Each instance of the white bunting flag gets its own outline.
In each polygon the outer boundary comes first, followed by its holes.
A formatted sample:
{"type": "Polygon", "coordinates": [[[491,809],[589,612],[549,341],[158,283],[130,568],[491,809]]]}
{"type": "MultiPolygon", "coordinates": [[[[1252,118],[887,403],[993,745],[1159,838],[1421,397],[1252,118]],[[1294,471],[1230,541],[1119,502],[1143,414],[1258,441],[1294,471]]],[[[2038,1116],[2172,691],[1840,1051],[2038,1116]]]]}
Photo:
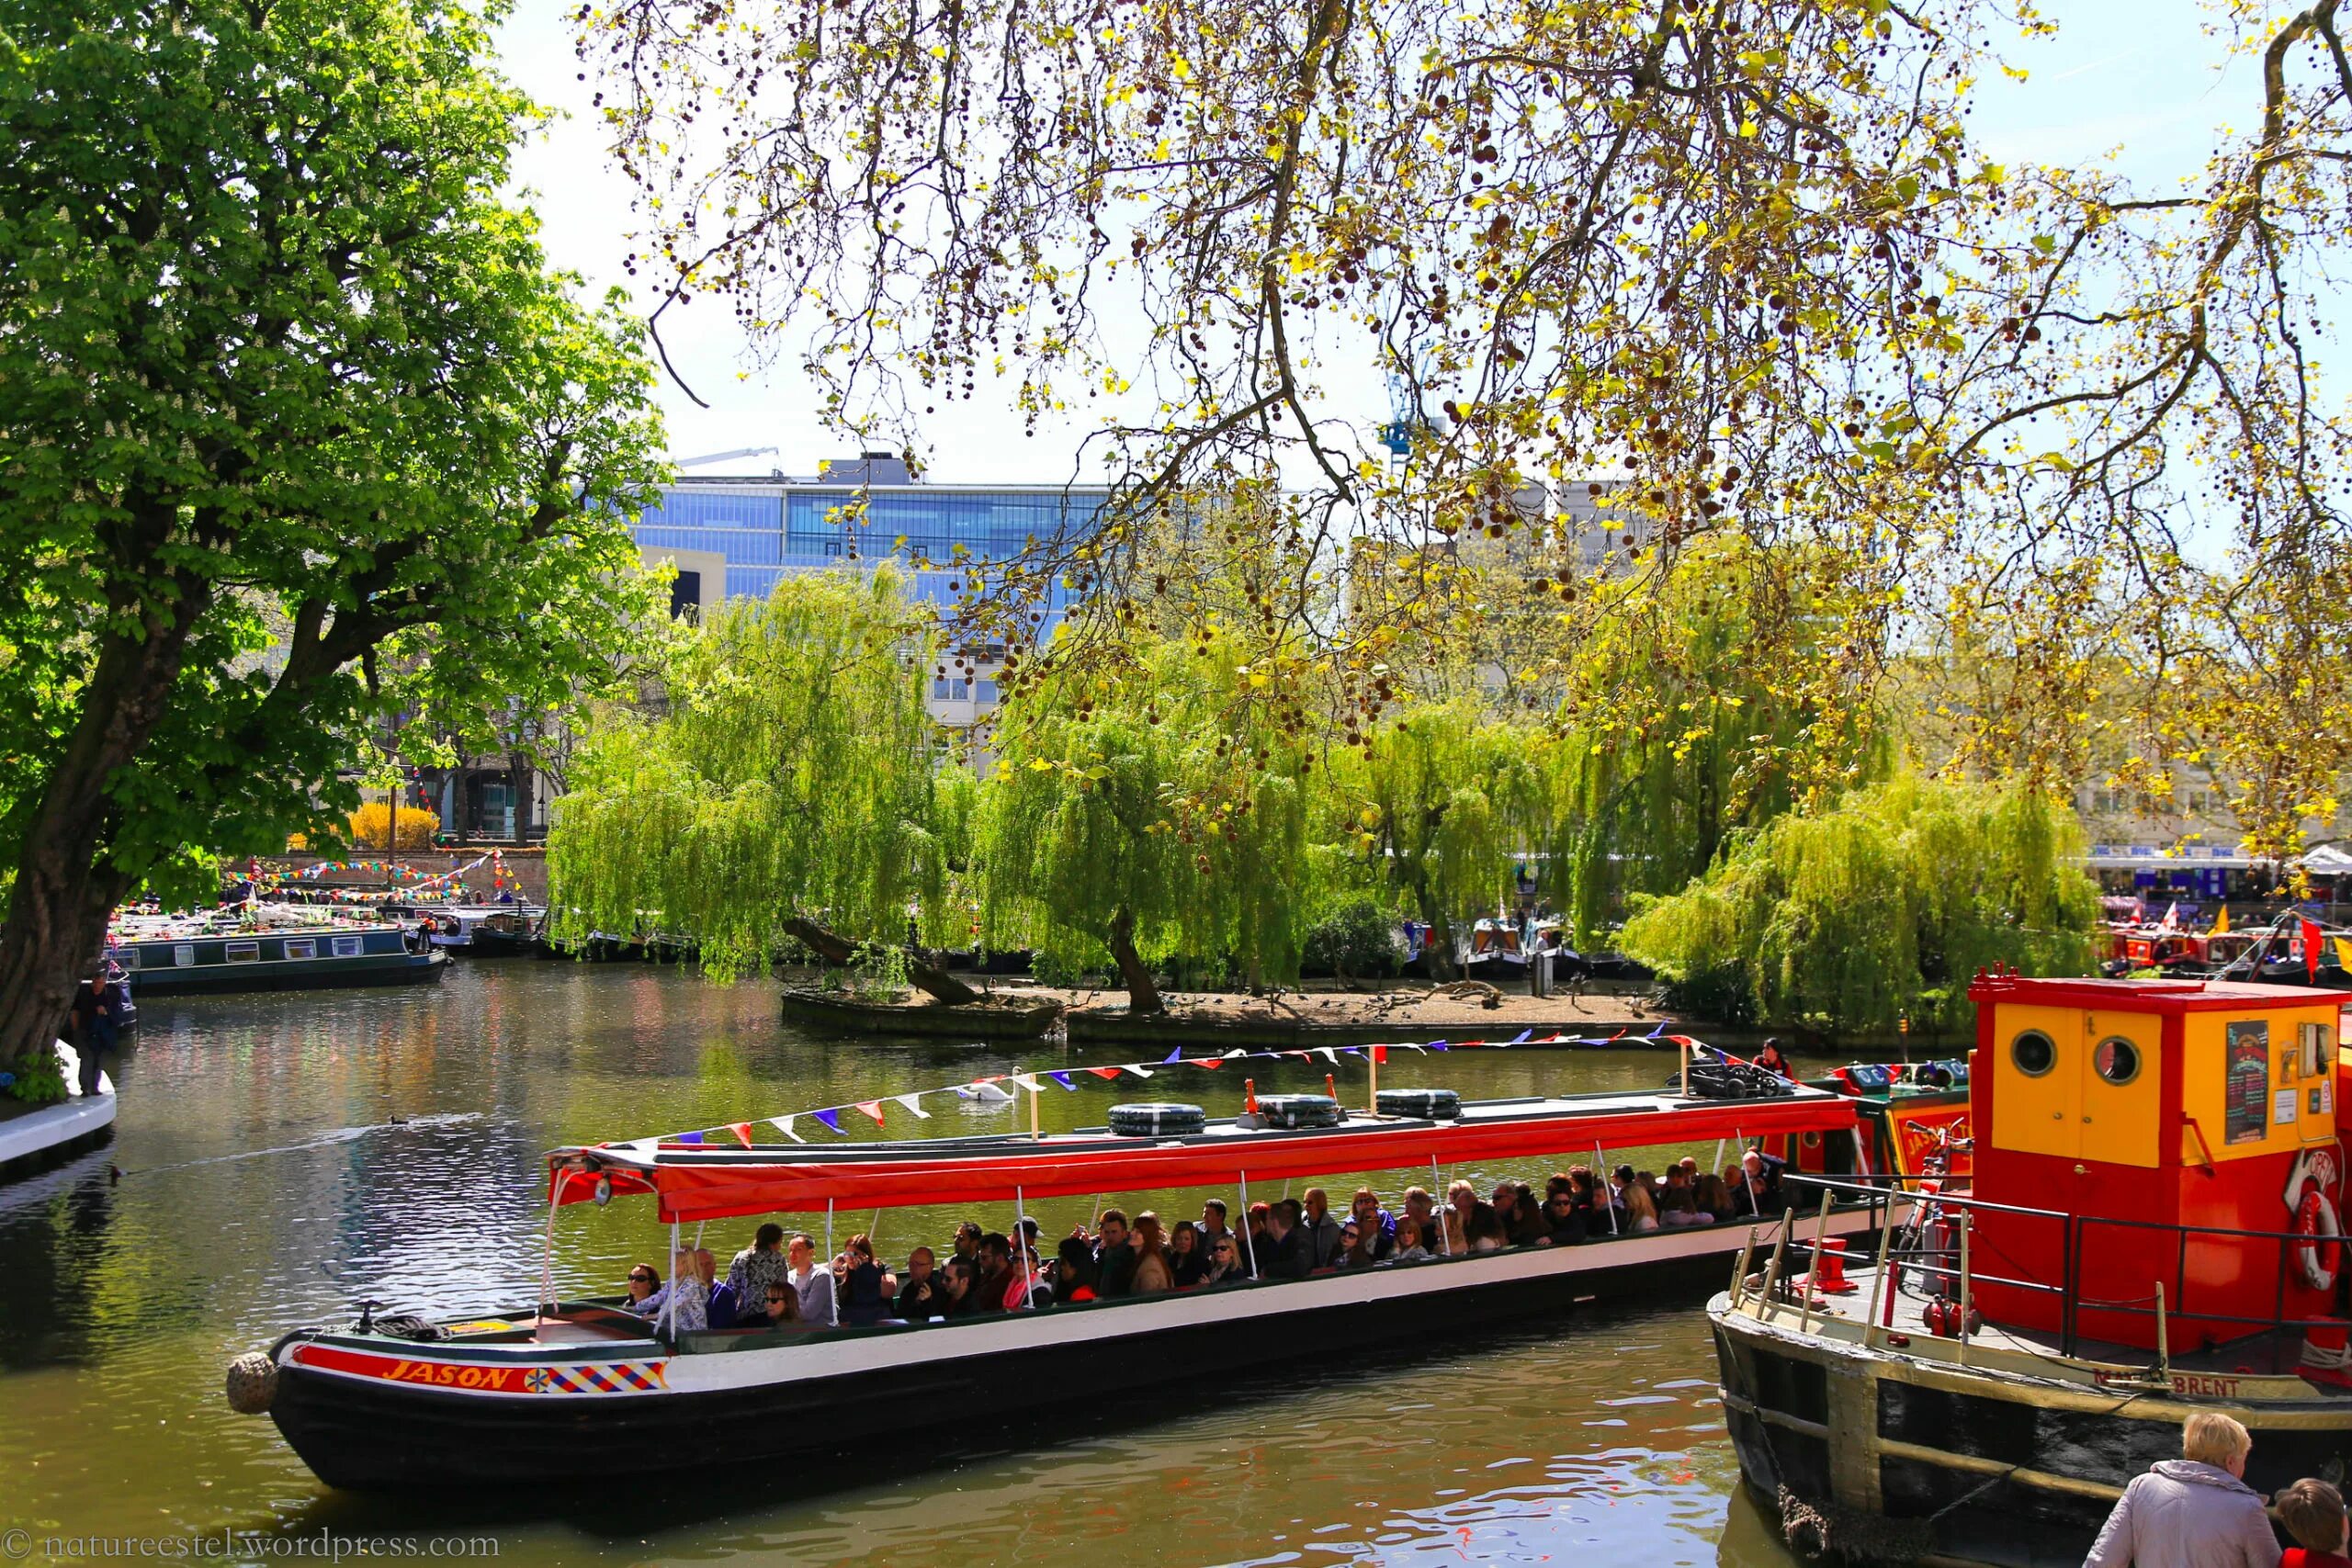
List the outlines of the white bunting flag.
{"type": "Polygon", "coordinates": [[[1329,1064],[1336,1066],[1337,1060],[1337,1053],[1335,1049],[1329,1046],[1315,1048],[1329,1064]]]}
{"type": "Polygon", "coordinates": [[[1033,1093],[1041,1093],[1041,1085],[1035,1077],[1027,1074],[1008,1075],[1010,1081],[1033,1093]]]}
{"type": "Polygon", "coordinates": [[[930,1113],[922,1110],[919,1104],[920,1093],[910,1093],[892,1097],[919,1119],[930,1119],[930,1113]]]}
{"type": "Polygon", "coordinates": [[[1238,1047],[1228,1051],[1224,1055],[1224,1058],[1228,1060],[1246,1056],[1250,1054],[1238,1047]]]}
{"type": "Polygon", "coordinates": [[[1148,1078],[1153,1076],[1152,1069],[1133,1064],[1124,1065],[1122,1070],[1138,1077],[1148,1078]]]}
{"type": "Polygon", "coordinates": [[[797,1118],[794,1114],[772,1119],[772,1123],[785,1135],[796,1143],[806,1143],[794,1129],[794,1123],[797,1118]]]}

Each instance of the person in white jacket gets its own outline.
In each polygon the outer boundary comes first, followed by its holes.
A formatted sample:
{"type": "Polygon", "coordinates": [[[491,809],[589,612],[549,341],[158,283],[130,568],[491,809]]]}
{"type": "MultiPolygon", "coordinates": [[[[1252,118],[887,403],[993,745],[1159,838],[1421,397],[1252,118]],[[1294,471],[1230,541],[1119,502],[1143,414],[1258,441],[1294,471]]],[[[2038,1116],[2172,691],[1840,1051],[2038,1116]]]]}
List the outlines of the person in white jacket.
{"type": "Polygon", "coordinates": [[[2092,1547],[2084,1568],[2277,1568],[2282,1553],[2260,1496],[2242,1480],[2252,1443],[2245,1426],[2224,1415],[2201,1411],[2185,1423],[2182,1459],[2159,1461],[2128,1484],[2092,1547]]]}

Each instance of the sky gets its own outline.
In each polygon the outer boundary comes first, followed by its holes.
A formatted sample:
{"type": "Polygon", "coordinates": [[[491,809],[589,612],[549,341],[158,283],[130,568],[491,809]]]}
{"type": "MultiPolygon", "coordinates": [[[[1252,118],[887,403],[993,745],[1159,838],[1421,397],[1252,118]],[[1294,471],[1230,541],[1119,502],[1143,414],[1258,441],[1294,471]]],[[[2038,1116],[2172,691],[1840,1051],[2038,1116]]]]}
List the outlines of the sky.
{"type": "MultiPolygon", "coordinates": [[[[1994,159],[2081,164],[2108,159],[2135,182],[2166,188],[2200,173],[2218,128],[2250,124],[2258,107],[2256,72],[2249,61],[2225,62],[2222,42],[2204,32],[2208,12],[2191,0],[2045,0],[2043,15],[2059,25],[2054,39],[2009,41],[2003,55],[2028,73],[2021,83],[1996,74],[1978,85],[1977,125],[1981,142],[1994,159]]],[[[517,194],[538,212],[550,261],[584,277],[595,294],[625,279],[620,261],[631,247],[633,186],[611,165],[573,48],[570,23],[577,6],[520,0],[499,37],[504,73],[556,116],[517,157],[517,194]]],[[[682,458],[746,447],[777,446],[781,456],[705,466],[698,472],[815,472],[819,458],[854,452],[854,441],[828,431],[789,352],[761,370],[722,304],[667,315],[662,332],[673,363],[710,407],[699,408],[666,377],[660,385],[673,457],[682,458]]],[[[985,383],[976,402],[950,404],[923,433],[930,479],[945,483],[1034,483],[1069,480],[1083,428],[1074,423],[1041,424],[1032,434],[1011,407],[1009,383],[992,402],[985,383]]],[[[1362,416],[1368,425],[1386,417],[1385,397],[1368,387],[1362,416]]]]}

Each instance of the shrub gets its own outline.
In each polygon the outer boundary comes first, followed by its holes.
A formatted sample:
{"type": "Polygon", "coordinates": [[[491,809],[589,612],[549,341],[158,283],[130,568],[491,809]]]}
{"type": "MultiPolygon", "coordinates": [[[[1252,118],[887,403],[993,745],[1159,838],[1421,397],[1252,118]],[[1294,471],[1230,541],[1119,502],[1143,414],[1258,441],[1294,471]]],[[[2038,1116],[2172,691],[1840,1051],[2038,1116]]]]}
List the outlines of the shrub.
{"type": "MultiPolygon", "coordinates": [[[[381,851],[385,848],[390,810],[384,802],[368,802],[348,815],[349,847],[355,852],[381,851]]],[[[397,825],[397,849],[407,852],[432,850],[440,827],[438,815],[429,810],[403,805],[400,809],[397,825]]]]}
{"type": "Polygon", "coordinates": [[[1398,940],[1398,925],[1394,917],[1371,897],[1358,897],[1333,907],[1308,929],[1304,944],[1304,965],[1319,972],[1326,969],[1343,978],[1392,976],[1398,973],[1405,955],[1398,940]]]}

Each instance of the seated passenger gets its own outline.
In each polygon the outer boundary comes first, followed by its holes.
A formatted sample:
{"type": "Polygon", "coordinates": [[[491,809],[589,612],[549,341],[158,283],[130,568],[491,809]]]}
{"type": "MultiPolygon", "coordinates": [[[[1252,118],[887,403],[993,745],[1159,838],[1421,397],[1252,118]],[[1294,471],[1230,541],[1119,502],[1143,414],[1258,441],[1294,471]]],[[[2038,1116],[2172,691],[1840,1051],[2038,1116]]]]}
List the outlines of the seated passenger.
{"type": "Polygon", "coordinates": [[[1083,1237],[1066,1237],[1059,1245],[1052,1296],[1055,1302],[1066,1304],[1078,1304],[1099,1300],[1094,1285],[1095,1267],[1091,1250],[1083,1237]]]}
{"type": "Polygon", "coordinates": [[[1340,1249],[1340,1223],[1329,1211],[1328,1192],[1320,1187],[1309,1187],[1302,1195],[1302,1214],[1300,1227],[1306,1236],[1313,1267],[1317,1269],[1333,1266],[1340,1249]]]}
{"type": "Polygon", "coordinates": [[[1395,1219],[1382,1206],[1375,1192],[1371,1188],[1360,1188],[1351,1200],[1351,1213],[1359,1227],[1360,1233],[1371,1237],[1366,1244],[1375,1258],[1385,1258],[1394,1248],[1395,1219]]]}
{"type": "Polygon", "coordinates": [[[727,1283],[733,1288],[734,1298],[742,1313],[757,1315],[768,1284],[786,1278],[790,1265],[782,1248],[786,1232],[775,1223],[764,1223],[757,1228],[752,1245],[734,1256],[728,1269],[727,1283]]]}
{"type": "Polygon", "coordinates": [[[1711,1172],[1703,1172],[1696,1178],[1693,1184],[1694,1200],[1700,1210],[1718,1223],[1729,1220],[1733,1213],[1733,1199],[1722,1178],[1711,1172]]]}
{"type": "Polygon", "coordinates": [[[1474,1186],[1466,1180],[1457,1180],[1449,1186],[1447,1209],[1444,1215],[1446,1250],[1451,1253],[1498,1251],[1505,1243],[1502,1223],[1492,1205],[1478,1198],[1474,1186]]]}
{"type": "Polygon", "coordinates": [[[946,1315],[949,1301],[944,1277],[936,1270],[933,1250],[926,1247],[917,1247],[909,1256],[907,1277],[900,1286],[895,1301],[895,1315],[907,1321],[919,1322],[946,1315]]]}
{"type": "Polygon", "coordinates": [[[1261,1276],[1272,1280],[1303,1280],[1313,1271],[1311,1247],[1300,1224],[1304,1209],[1298,1200],[1283,1199],[1272,1205],[1267,1217],[1266,1251],[1260,1257],[1261,1276]]]}
{"type": "Polygon", "coordinates": [[[1102,1212],[1092,1248],[1097,1274],[1096,1291],[1103,1299],[1114,1299],[1130,1293],[1136,1258],[1124,1212],[1114,1208],[1102,1212]]]}
{"type": "Polygon", "coordinates": [[[1735,1213],[1766,1218],[1779,1217],[1786,1206],[1780,1178],[1785,1162],[1753,1149],[1745,1152],[1739,1168],[1738,1185],[1733,1192],[1735,1213]]]}
{"type": "Polygon", "coordinates": [[[1660,1223],[1668,1229],[1713,1224],[1714,1215],[1701,1207],[1690,1175],[1678,1165],[1668,1168],[1666,1174],[1667,1187],[1658,1202],[1660,1223]]]}
{"type": "Polygon", "coordinates": [[[979,1241],[978,1266],[971,1293],[974,1303],[970,1310],[974,1314],[985,1314],[1006,1310],[1009,1292],[1014,1281],[1008,1239],[1001,1233],[989,1233],[979,1241]]]}
{"type": "Polygon", "coordinates": [[[1573,1191],[1564,1189],[1555,1192],[1547,1199],[1543,1213],[1544,1231],[1537,1245],[1572,1245],[1581,1243],[1589,1238],[1589,1211],[1577,1204],[1573,1191]]]}
{"type": "Polygon", "coordinates": [[[1228,1232],[1211,1244],[1208,1249],[1208,1266],[1198,1284],[1203,1288],[1244,1281],[1250,1277],[1243,1255],[1239,1237],[1228,1232]]]}
{"type": "Polygon", "coordinates": [[[978,1309],[978,1299],[974,1289],[978,1270],[974,1261],[958,1256],[952,1256],[939,1269],[944,1281],[947,1303],[946,1314],[952,1318],[970,1315],[978,1309]]]}
{"type": "Polygon", "coordinates": [[[1434,1248],[1439,1235],[1434,1200],[1427,1190],[1416,1186],[1406,1190],[1402,1201],[1404,1213],[1411,1215],[1419,1222],[1424,1247],[1434,1248]]]}
{"type": "Polygon", "coordinates": [[[1391,1262],[1410,1262],[1429,1259],[1433,1256],[1424,1244],[1423,1222],[1408,1212],[1397,1218],[1396,1244],[1390,1257],[1391,1262]]]}
{"type": "Polygon", "coordinates": [[[1625,1200],[1626,1230],[1634,1234],[1655,1232],[1660,1228],[1659,1215],[1648,1181],[1637,1176],[1624,1184],[1623,1190],[1625,1200]]]}
{"type": "Polygon", "coordinates": [[[1498,1183],[1494,1191],[1492,1204],[1501,1224],[1506,1243],[1511,1247],[1532,1245],[1545,1236],[1548,1230],[1528,1183],[1498,1183]]]}
{"type": "Polygon", "coordinates": [[[788,1280],[782,1280],[767,1286],[763,1315],[752,1321],[756,1325],[773,1328],[801,1325],[797,1292],[788,1280]]]}
{"type": "Polygon", "coordinates": [[[712,1253],[702,1247],[684,1248],[673,1259],[673,1303],[671,1309],[672,1332],[700,1331],[709,1328],[708,1305],[715,1269],[712,1253]]]}
{"type": "Polygon", "coordinates": [[[1242,1239],[1241,1257],[1255,1276],[1262,1277],[1272,1250],[1268,1231],[1271,1205],[1263,1201],[1250,1205],[1245,1217],[1246,1232],[1242,1239]]]}
{"type": "Polygon", "coordinates": [[[1175,1289],[1181,1291],[1198,1286],[1209,1265],[1208,1252],[1202,1245],[1200,1233],[1192,1221],[1181,1220],[1176,1222],[1170,1234],[1167,1258],[1175,1289]]]}
{"type": "Polygon", "coordinates": [[[1204,1202],[1198,1224],[1200,1249],[1204,1258],[1213,1254],[1216,1240],[1234,1234],[1227,1222],[1228,1209],[1222,1200],[1212,1198],[1204,1202]]]}
{"type": "Polygon", "coordinates": [[[1386,1259],[1395,1250],[1394,1237],[1378,1224],[1351,1215],[1342,1225],[1342,1249],[1338,1265],[1349,1268],[1366,1268],[1386,1259]]]}
{"type": "Polygon", "coordinates": [[[837,1279],[840,1322],[844,1325],[865,1326],[881,1322],[890,1303],[884,1290],[885,1274],[876,1258],[870,1236],[862,1233],[851,1236],[845,1254],[846,1265],[837,1279]]]}
{"type": "Polygon", "coordinates": [[[813,1238],[804,1232],[792,1235],[786,1254],[790,1267],[787,1278],[798,1294],[801,1320],[813,1326],[831,1327],[838,1323],[832,1271],[815,1266],[813,1238]]]}
{"type": "Polygon", "coordinates": [[[627,1298],[622,1309],[636,1315],[650,1319],[658,1314],[668,1299],[668,1292],[661,1289],[659,1273],[650,1263],[640,1263],[631,1267],[627,1277],[627,1298]]]}
{"type": "Polygon", "coordinates": [[[1129,1282],[1129,1293],[1136,1295],[1164,1293],[1174,1289],[1173,1271],[1169,1263],[1160,1223],[1156,1213],[1147,1211],[1137,1216],[1132,1242],[1135,1258],[1129,1282]]]}

